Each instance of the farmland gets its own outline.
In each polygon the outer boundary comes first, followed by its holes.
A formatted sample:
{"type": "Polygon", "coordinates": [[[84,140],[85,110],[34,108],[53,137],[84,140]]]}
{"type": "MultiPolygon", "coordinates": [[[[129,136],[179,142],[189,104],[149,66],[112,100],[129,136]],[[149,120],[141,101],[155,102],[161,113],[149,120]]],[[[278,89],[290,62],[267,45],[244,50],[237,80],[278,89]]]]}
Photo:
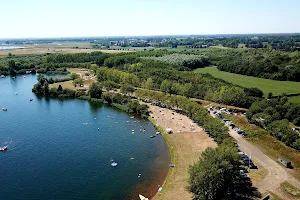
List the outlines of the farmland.
{"type": "Polygon", "coordinates": [[[64,42],[60,43],[54,42],[56,43],[48,43],[34,44],[30,44],[20,45],[25,48],[21,49],[0,50],[0,56],[6,56],[9,54],[7,53],[12,53],[14,55],[31,55],[38,54],[57,53],[88,53],[92,52],[99,51],[107,53],[114,53],[127,52],[131,52],[135,50],[131,49],[121,50],[109,49],[111,50],[93,49],[90,44],[91,43],[85,42],[64,42]]]}
{"type": "MultiPolygon", "coordinates": [[[[300,93],[300,82],[282,81],[278,81],[253,77],[236,74],[220,71],[215,67],[208,67],[204,68],[200,68],[196,70],[195,71],[195,72],[202,73],[208,73],[217,78],[219,78],[232,83],[238,85],[245,87],[256,87],[260,89],[264,92],[264,96],[266,96],[271,92],[275,95],[280,95],[283,93],[289,94],[300,93]]],[[[300,99],[299,98],[295,97],[293,97],[293,102],[294,102],[300,99]]]]}

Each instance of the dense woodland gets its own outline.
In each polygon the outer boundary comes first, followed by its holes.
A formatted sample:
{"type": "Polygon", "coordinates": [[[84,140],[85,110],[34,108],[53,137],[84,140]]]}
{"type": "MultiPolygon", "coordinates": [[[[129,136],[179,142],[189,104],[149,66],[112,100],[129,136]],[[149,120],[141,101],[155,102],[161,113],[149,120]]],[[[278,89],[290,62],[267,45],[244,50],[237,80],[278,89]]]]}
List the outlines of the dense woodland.
{"type": "Polygon", "coordinates": [[[260,101],[254,102],[247,112],[247,117],[250,122],[257,124],[268,130],[269,132],[279,140],[283,142],[288,146],[292,147],[299,151],[300,151],[300,136],[298,131],[292,130],[291,125],[290,127],[289,121],[299,126],[300,124],[300,105],[296,105],[289,103],[287,97],[281,97],[274,99],[265,99],[260,101]]]}
{"type": "Polygon", "coordinates": [[[249,49],[247,50],[224,50],[219,53],[216,64],[219,70],[225,71],[233,73],[246,75],[249,76],[253,76],[267,79],[271,79],[285,81],[300,81],[300,52],[288,53],[279,51],[269,50],[253,50],[249,49]]]}

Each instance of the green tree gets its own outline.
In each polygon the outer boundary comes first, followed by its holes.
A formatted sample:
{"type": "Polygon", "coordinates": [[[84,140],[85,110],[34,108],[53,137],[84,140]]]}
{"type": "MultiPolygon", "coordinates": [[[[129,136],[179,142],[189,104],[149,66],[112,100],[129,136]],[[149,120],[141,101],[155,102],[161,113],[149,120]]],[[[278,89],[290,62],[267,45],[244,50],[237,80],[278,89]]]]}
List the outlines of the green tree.
{"type": "Polygon", "coordinates": [[[15,69],[16,71],[16,65],[14,60],[10,60],[8,63],[9,73],[11,75],[15,75],[16,73],[15,69]]]}
{"type": "Polygon", "coordinates": [[[60,93],[64,90],[63,89],[61,85],[59,85],[57,89],[57,92],[60,93]]]}
{"type": "Polygon", "coordinates": [[[84,81],[82,78],[78,78],[74,80],[73,81],[74,86],[79,85],[81,87],[83,85],[84,81]]]}
{"type": "Polygon", "coordinates": [[[73,80],[78,79],[80,76],[79,75],[75,73],[71,73],[70,78],[73,80]]]}
{"type": "Polygon", "coordinates": [[[171,93],[172,86],[172,82],[171,82],[167,80],[163,80],[160,87],[160,90],[165,93],[171,93]]]}
{"type": "Polygon", "coordinates": [[[216,200],[229,199],[233,198],[236,189],[239,184],[239,169],[239,157],[236,150],[232,144],[232,142],[227,141],[216,149],[211,148],[207,148],[202,154],[198,162],[194,165],[190,167],[189,172],[190,176],[189,183],[189,191],[193,193],[193,200],[216,200]]]}
{"type": "Polygon", "coordinates": [[[47,81],[45,81],[43,85],[43,90],[45,96],[46,94],[46,97],[49,93],[49,85],[47,81]]]}
{"type": "Polygon", "coordinates": [[[101,98],[102,92],[102,86],[101,84],[97,82],[93,82],[90,87],[88,92],[91,98],[101,98]]]}
{"type": "Polygon", "coordinates": [[[143,83],[142,87],[148,90],[151,90],[153,87],[153,82],[152,78],[148,78],[146,82],[143,83]]]}
{"type": "Polygon", "coordinates": [[[120,89],[121,93],[128,94],[129,93],[133,93],[134,91],[134,87],[131,85],[126,83],[124,84],[120,87],[120,89]]]}

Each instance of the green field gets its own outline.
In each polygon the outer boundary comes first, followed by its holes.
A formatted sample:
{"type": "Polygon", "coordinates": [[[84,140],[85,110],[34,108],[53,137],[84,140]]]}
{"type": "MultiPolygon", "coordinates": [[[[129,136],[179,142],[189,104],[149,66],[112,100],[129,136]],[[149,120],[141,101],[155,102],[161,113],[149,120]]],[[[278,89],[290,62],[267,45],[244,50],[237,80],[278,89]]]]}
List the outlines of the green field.
{"type": "MultiPolygon", "coordinates": [[[[280,81],[278,81],[253,77],[236,74],[220,71],[215,67],[208,67],[204,68],[200,68],[195,70],[196,72],[203,73],[208,73],[215,77],[219,78],[232,83],[238,85],[245,87],[256,87],[262,90],[263,91],[265,96],[270,92],[272,92],[274,96],[275,95],[281,95],[282,93],[291,94],[296,93],[300,93],[300,82],[280,81]]],[[[300,97],[296,96],[298,97],[291,97],[292,102],[300,102],[300,97]]]]}

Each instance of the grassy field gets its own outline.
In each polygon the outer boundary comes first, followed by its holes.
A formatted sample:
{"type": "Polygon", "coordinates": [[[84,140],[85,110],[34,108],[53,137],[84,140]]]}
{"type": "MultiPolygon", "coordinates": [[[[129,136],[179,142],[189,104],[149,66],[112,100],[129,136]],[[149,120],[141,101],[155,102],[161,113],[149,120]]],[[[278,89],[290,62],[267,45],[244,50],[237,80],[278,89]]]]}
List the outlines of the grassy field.
{"type": "MultiPolygon", "coordinates": [[[[262,90],[263,91],[265,96],[270,92],[272,92],[274,96],[275,95],[280,95],[283,93],[289,94],[296,93],[300,93],[300,82],[280,81],[278,81],[253,77],[236,74],[220,71],[215,67],[208,67],[204,68],[200,68],[195,70],[195,72],[204,73],[208,73],[214,76],[215,77],[225,80],[234,84],[239,85],[245,87],[256,87],[262,90]]],[[[290,98],[295,102],[295,101],[300,102],[300,97],[292,97],[294,98],[290,98]]]]}

